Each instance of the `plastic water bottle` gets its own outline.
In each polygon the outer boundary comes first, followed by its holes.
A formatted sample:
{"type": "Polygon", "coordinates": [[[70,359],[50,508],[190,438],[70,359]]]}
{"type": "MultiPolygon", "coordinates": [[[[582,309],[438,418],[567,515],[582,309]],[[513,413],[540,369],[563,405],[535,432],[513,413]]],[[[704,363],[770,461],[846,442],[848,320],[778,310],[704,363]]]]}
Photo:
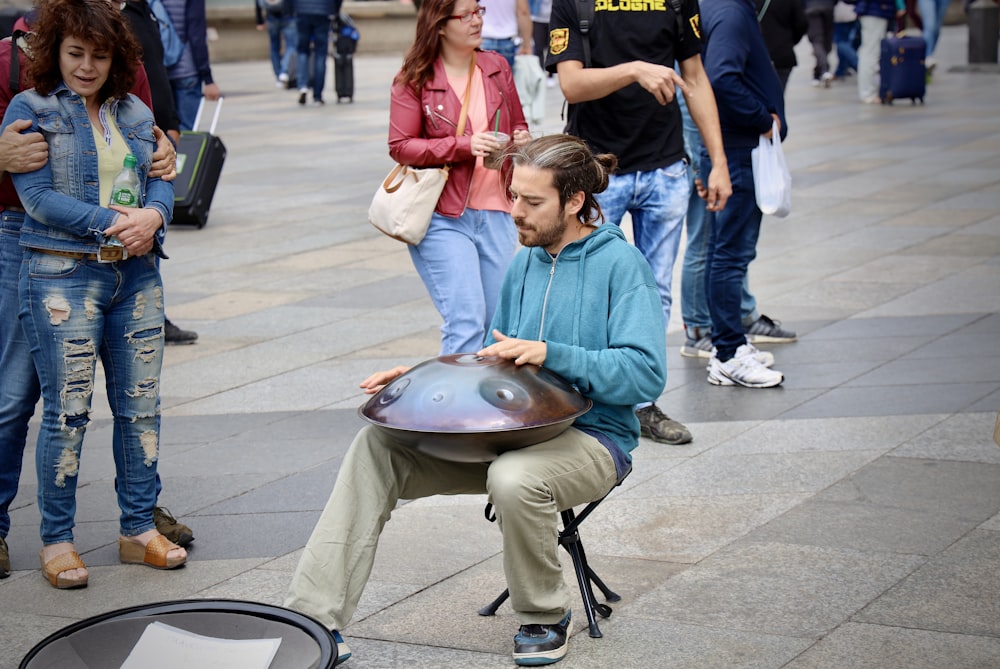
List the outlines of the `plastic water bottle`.
{"type": "Polygon", "coordinates": [[[132,154],[126,154],[121,171],[114,177],[110,204],[125,207],[141,207],[140,184],[136,169],[136,157],[132,154]]]}
{"type": "MultiPolygon", "coordinates": [[[[125,207],[132,207],[137,208],[142,206],[141,199],[140,183],[136,169],[136,157],[132,154],[127,154],[124,159],[122,169],[113,180],[110,204],[125,207]]],[[[122,243],[115,235],[104,237],[101,256],[108,261],[123,260],[128,257],[127,251],[122,243]]]]}

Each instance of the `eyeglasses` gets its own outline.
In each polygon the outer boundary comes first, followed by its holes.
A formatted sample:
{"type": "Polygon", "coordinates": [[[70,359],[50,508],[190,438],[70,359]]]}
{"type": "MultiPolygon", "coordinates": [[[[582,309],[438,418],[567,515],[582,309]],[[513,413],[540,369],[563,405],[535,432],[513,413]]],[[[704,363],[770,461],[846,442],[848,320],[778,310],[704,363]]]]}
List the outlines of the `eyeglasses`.
{"type": "Polygon", "coordinates": [[[458,15],[451,15],[447,17],[449,20],[458,19],[463,23],[469,24],[472,21],[474,16],[477,17],[482,18],[486,11],[486,8],[481,6],[476,9],[466,13],[458,15]]]}

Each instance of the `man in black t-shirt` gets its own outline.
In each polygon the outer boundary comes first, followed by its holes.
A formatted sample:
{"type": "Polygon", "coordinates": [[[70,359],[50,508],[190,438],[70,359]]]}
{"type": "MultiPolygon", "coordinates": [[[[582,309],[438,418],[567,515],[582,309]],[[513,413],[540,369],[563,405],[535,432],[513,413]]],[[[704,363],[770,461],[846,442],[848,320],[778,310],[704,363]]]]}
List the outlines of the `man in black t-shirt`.
{"type": "MultiPolygon", "coordinates": [[[[708,180],[707,207],[711,212],[723,209],[731,188],[714,96],[701,61],[700,18],[698,0],[681,0],[679,16],[669,0],[595,0],[588,35],[582,33],[579,0],[553,0],[546,67],[559,75],[560,86],[570,106],[566,132],[582,137],[596,153],[614,153],[619,159],[619,170],[611,176],[608,189],[598,197],[607,221],[620,225],[626,211],[631,215],[634,241],[651,267],[659,289],[665,322],[670,318],[672,276],[690,193],[684,149],[682,119],[673,93],[680,87],[713,163],[708,180]],[[680,74],[672,68],[679,62],[680,74]]],[[[666,416],[654,403],[636,408],[642,436],[670,444],[685,444],[693,438],[687,428],[666,416]]]]}

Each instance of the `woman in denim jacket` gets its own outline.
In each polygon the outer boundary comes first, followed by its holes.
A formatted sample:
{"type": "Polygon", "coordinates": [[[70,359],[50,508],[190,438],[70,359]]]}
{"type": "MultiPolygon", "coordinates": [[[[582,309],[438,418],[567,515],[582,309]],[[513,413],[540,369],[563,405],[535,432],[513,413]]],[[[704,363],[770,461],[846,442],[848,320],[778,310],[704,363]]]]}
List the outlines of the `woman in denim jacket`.
{"type": "Polygon", "coordinates": [[[442,318],[440,354],[479,351],[494,312],[503,276],[517,248],[515,227],[511,219],[505,184],[509,176],[509,161],[504,161],[504,170],[486,169],[483,158],[503,148],[495,137],[495,130],[505,133],[517,146],[531,140],[507,60],[493,52],[480,52],[483,9],[473,0],[425,0],[417,17],[416,39],[394,81],[391,94],[389,143],[390,155],[401,164],[418,167],[451,165],[451,171],[424,240],[409,249],[411,258],[442,318]],[[464,95],[468,84],[472,85],[464,134],[456,137],[464,95]]]}
{"type": "Polygon", "coordinates": [[[158,533],[153,522],[159,435],[159,379],[163,349],[162,285],[153,253],[163,257],[160,242],[172,212],[173,186],[147,174],[156,148],[152,112],[128,92],[134,79],[136,45],[117,7],[104,0],[50,0],[41,4],[27,74],[36,87],[13,98],[3,119],[3,129],[18,118],[32,121],[26,132],[41,132],[49,147],[48,163],[34,172],[11,175],[26,212],[20,242],[24,252],[20,275],[21,320],[41,382],[44,411],[36,452],[43,574],[56,588],[85,587],[89,576],[72,543],[81,445],[89,419],[98,354],[105,370],[109,403],[114,415],[113,455],[115,459],[120,520],[119,555],[122,562],[142,563],[159,568],[173,568],[185,563],[187,553],[158,533]],[[112,182],[129,152],[136,157],[143,207],[128,209],[109,205],[112,182]],[[111,246],[113,237],[123,246],[111,246]]]}

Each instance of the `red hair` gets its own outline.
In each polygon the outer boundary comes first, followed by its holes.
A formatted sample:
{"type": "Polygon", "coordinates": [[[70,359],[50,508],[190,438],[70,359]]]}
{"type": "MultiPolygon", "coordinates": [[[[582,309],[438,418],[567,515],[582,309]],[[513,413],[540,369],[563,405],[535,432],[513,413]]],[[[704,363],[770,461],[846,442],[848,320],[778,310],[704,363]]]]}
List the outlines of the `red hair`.
{"type": "Polygon", "coordinates": [[[406,55],[401,69],[394,79],[395,84],[411,85],[418,92],[433,76],[435,62],[439,55],[442,36],[440,31],[453,13],[457,0],[424,0],[417,15],[416,36],[406,55]]]}

